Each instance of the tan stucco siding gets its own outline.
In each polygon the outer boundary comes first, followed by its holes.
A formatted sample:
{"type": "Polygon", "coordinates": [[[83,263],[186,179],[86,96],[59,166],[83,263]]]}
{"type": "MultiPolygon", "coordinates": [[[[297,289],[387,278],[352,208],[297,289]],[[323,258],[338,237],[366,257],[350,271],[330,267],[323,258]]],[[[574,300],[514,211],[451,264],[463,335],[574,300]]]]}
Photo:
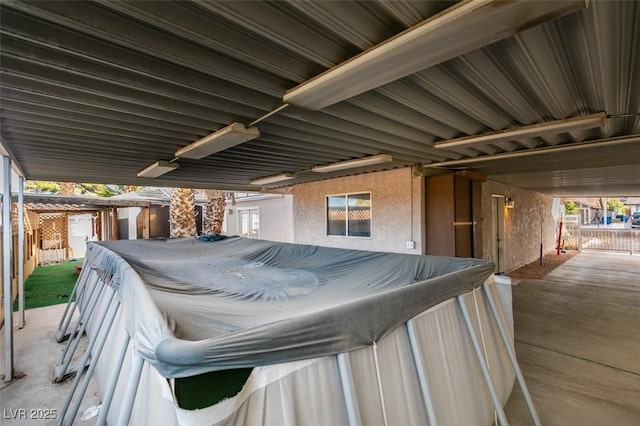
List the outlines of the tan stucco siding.
{"type": "Polygon", "coordinates": [[[410,167],[396,170],[381,172],[295,185],[293,189],[294,201],[294,242],[305,244],[365,250],[420,254],[422,247],[422,230],[421,219],[424,202],[423,179],[419,177],[413,178],[410,167]],[[326,221],[326,196],[330,195],[371,192],[371,238],[327,236],[326,221]],[[407,249],[406,241],[415,241],[415,249],[407,249]]]}
{"type": "MultiPolygon", "coordinates": [[[[296,185],[291,189],[294,196],[294,243],[366,250],[420,254],[424,252],[424,178],[412,178],[410,167],[391,171],[366,174],[296,185]],[[372,238],[362,238],[326,236],[326,195],[353,193],[370,192],[372,207],[372,238]],[[415,241],[415,249],[406,249],[406,241],[415,241]]],[[[483,258],[493,261],[493,239],[491,217],[492,195],[509,196],[515,200],[515,208],[504,210],[504,263],[500,269],[508,272],[539,258],[541,237],[544,254],[555,249],[556,222],[553,216],[553,199],[551,195],[525,190],[514,186],[492,181],[482,182],[482,220],[483,258]]]]}
{"type": "Polygon", "coordinates": [[[511,197],[516,205],[511,209],[504,209],[504,264],[501,270],[508,272],[518,268],[539,258],[541,240],[543,247],[543,252],[547,253],[555,248],[555,231],[556,223],[552,215],[553,211],[553,196],[493,181],[487,181],[482,184],[483,252],[483,258],[496,262],[493,258],[493,249],[494,239],[492,235],[491,210],[492,195],[499,195],[511,197]]]}

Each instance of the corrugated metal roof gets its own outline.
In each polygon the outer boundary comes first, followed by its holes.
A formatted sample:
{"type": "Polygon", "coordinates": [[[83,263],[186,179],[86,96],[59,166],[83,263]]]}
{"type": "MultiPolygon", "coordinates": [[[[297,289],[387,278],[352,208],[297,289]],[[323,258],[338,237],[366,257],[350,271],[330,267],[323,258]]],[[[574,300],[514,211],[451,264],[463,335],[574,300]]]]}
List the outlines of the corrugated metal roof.
{"type": "MultiPolygon", "coordinates": [[[[284,92],[449,7],[454,2],[428,1],[253,2],[81,1],[8,1],[1,3],[0,128],[3,143],[29,179],[247,190],[256,190],[249,180],[286,171],[298,174],[289,184],[352,173],[356,171],[320,175],[308,172],[311,166],[382,153],[391,153],[395,161],[385,168],[438,162],[640,133],[640,115],[640,100],[640,3],[623,1],[592,1],[586,9],[541,25],[316,112],[291,106],[259,123],[262,137],[200,160],[180,160],[180,169],[154,180],[137,178],[136,173],[158,159],[171,160],[176,150],[232,122],[249,123],[280,106],[284,92]],[[608,119],[604,128],[446,151],[434,149],[434,141],[600,112],[622,117],[608,119]]],[[[611,150],[589,150],[470,165],[496,179],[532,189],[564,195],[640,192],[639,151],[637,142],[611,150]]],[[[375,166],[358,172],[383,169],[375,166]]]]}

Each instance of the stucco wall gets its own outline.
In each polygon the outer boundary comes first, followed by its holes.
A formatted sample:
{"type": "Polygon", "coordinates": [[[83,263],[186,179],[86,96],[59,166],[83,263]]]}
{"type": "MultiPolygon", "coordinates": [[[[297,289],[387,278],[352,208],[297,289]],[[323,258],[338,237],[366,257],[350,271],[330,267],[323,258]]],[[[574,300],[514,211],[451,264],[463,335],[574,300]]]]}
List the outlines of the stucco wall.
{"type": "Polygon", "coordinates": [[[493,249],[494,239],[492,235],[491,217],[492,213],[492,195],[499,195],[511,197],[516,205],[511,209],[504,209],[504,264],[503,271],[508,272],[539,259],[541,236],[542,235],[543,252],[546,253],[555,249],[556,222],[553,216],[554,202],[552,196],[493,181],[487,181],[482,184],[483,254],[484,258],[493,261],[493,249]]]}
{"type": "Polygon", "coordinates": [[[421,254],[423,245],[421,219],[424,202],[423,180],[420,176],[413,179],[410,168],[381,172],[295,185],[292,191],[294,198],[294,242],[304,244],[364,250],[421,254]],[[325,198],[329,195],[362,192],[371,192],[372,224],[370,238],[327,236],[325,198]],[[406,241],[415,241],[415,249],[407,249],[406,241]]]}
{"type": "Polygon", "coordinates": [[[245,209],[249,210],[258,209],[260,217],[260,239],[282,242],[293,242],[293,197],[287,193],[282,195],[271,195],[247,199],[238,200],[235,205],[227,204],[224,223],[225,233],[229,235],[240,235],[239,210],[245,209]],[[233,213],[229,214],[230,208],[233,213]]]}
{"type": "MultiPolygon", "coordinates": [[[[295,185],[293,189],[293,241],[297,243],[366,250],[420,254],[424,252],[423,230],[424,206],[424,178],[412,178],[410,168],[348,177],[295,185]],[[326,212],[325,199],[327,195],[360,192],[371,192],[372,212],[372,238],[326,236],[326,212]],[[415,250],[407,249],[405,243],[410,240],[415,241],[415,250]]],[[[544,254],[555,249],[556,222],[553,216],[554,201],[552,196],[522,189],[514,186],[492,181],[482,183],[482,218],[483,258],[493,261],[492,208],[492,195],[510,196],[515,202],[514,209],[504,209],[504,263],[501,269],[507,273],[539,258],[542,219],[542,241],[544,254]]]]}

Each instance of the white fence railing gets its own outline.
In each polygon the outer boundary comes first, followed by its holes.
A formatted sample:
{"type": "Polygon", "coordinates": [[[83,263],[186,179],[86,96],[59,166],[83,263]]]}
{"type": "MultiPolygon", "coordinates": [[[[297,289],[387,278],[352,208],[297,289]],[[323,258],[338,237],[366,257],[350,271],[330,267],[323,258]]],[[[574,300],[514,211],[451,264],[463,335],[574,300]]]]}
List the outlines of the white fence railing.
{"type": "Polygon", "coordinates": [[[580,246],[582,250],[597,250],[606,251],[627,252],[631,254],[640,253],[640,229],[590,228],[582,228],[580,231],[580,246]]]}
{"type": "Polygon", "coordinates": [[[614,226],[624,226],[621,224],[607,226],[601,225],[597,226],[580,224],[580,215],[563,216],[563,222],[560,246],[562,248],[577,250],[592,250],[622,252],[626,252],[632,254],[640,253],[640,229],[623,228],[614,226]]]}

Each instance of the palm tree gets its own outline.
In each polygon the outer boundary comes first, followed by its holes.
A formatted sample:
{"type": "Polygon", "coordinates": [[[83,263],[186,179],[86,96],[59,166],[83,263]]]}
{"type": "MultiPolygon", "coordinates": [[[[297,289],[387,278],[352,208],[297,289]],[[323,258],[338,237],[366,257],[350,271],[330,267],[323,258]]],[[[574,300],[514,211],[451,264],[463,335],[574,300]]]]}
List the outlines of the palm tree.
{"type": "Polygon", "coordinates": [[[205,211],[203,226],[203,233],[206,235],[217,234],[221,234],[224,218],[226,204],[225,200],[226,198],[224,192],[219,190],[205,190],[204,192],[207,198],[206,213],[205,211]]]}
{"type": "Polygon", "coordinates": [[[195,194],[192,189],[180,188],[176,188],[171,192],[170,217],[170,238],[177,238],[192,237],[196,235],[196,222],[195,199],[195,194]]]}

